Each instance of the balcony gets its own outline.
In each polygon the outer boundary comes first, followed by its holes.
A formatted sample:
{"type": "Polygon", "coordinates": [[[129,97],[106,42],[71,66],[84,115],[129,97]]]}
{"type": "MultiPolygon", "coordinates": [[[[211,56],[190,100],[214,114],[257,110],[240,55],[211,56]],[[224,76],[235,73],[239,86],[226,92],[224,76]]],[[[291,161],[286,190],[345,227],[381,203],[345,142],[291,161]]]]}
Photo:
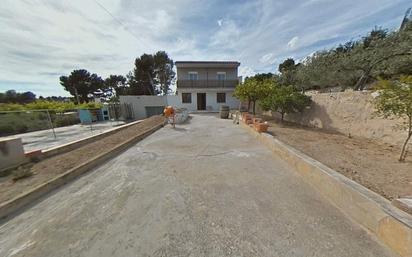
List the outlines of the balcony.
{"type": "Polygon", "coordinates": [[[177,88],[234,88],[239,84],[239,80],[178,80],[177,83],[177,88]]]}

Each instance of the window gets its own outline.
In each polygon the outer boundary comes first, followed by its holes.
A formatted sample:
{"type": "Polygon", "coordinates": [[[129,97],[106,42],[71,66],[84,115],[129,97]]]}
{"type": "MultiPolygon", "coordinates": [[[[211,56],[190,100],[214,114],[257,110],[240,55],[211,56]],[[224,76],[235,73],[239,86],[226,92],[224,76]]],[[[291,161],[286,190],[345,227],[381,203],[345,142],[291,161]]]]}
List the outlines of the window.
{"type": "Polygon", "coordinates": [[[222,81],[220,80],[225,80],[226,78],[226,72],[217,72],[217,80],[222,81]]]}
{"type": "Polygon", "coordinates": [[[189,103],[193,102],[191,100],[191,93],[182,93],[182,103],[189,103]]]}
{"type": "Polygon", "coordinates": [[[217,93],[217,103],[225,103],[226,101],[226,94],[224,93],[217,93]]]}
{"type": "Polygon", "coordinates": [[[190,72],[188,73],[189,77],[189,80],[198,80],[198,73],[196,72],[190,72]]]}

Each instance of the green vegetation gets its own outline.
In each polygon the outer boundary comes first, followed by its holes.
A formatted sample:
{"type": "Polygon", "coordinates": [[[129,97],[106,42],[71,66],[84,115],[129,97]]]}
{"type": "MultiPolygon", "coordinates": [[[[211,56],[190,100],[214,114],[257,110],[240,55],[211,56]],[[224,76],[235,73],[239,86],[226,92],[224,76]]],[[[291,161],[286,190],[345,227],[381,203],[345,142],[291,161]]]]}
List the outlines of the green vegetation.
{"type": "Polygon", "coordinates": [[[250,109],[251,103],[253,103],[253,114],[255,114],[256,106],[256,102],[264,98],[271,92],[272,88],[272,79],[261,79],[260,77],[256,78],[257,77],[253,77],[245,80],[245,82],[235,88],[234,96],[243,101],[248,101],[248,112],[250,109]]]}
{"type": "Polygon", "coordinates": [[[403,76],[398,80],[394,81],[386,80],[380,80],[377,86],[379,90],[379,96],[375,98],[375,103],[378,113],[379,114],[386,118],[393,116],[399,118],[403,119],[406,121],[399,126],[403,130],[407,130],[407,137],[403,145],[400,156],[399,161],[404,161],[406,157],[407,153],[407,149],[408,143],[412,135],[412,76],[403,76]]]}
{"type": "Polygon", "coordinates": [[[72,102],[63,102],[53,101],[39,100],[35,100],[37,101],[27,104],[14,104],[0,103],[0,111],[16,111],[39,110],[50,110],[58,112],[70,111],[80,109],[88,109],[101,108],[101,104],[95,103],[96,102],[85,103],[77,105],[72,102]]]}
{"type": "Polygon", "coordinates": [[[248,110],[249,112],[251,103],[253,103],[253,114],[255,114],[256,101],[265,110],[272,110],[281,114],[281,120],[283,121],[285,114],[290,113],[300,112],[310,105],[311,101],[310,97],[300,92],[294,86],[283,86],[269,75],[265,74],[258,74],[256,76],[246,79],[244,83],[236,87],[234,95],[236,97],[242,101],[248,101],[248,110]]]}
{"type": "Polygon", "coordinates": [[[0,93],[0,103],[18,103],[23,104],[30,103],[36,100],[36,95],[33,93],[29,91],[21,93],[18,93],[14,90],[9,90],[3,93],[0,93]]]}
{"type": "Polygon", "coordinates": [[[0,136],[4,136],[46,129],[50,129],[50,123],[48,115],[46,111],[48,109],[50,117],[54,127],[66,126],[76,124],[80,122],[76,113],[77,109],[90,109],[101,108],[101,105],[93,102],[76,105],[72,102],[62,102],[52,101],[38,100],[28,104],[8,104],[0,103],[0,136]],[[45,110],[43,111],[37,111],[39,110],[45,110]]]}
{"type": "Polygon", "coordinates": [[[78,70],[73,70],[69,76],[60,76],[60,83],[64,88],[68,92],[75,97],[76,103],[80,103],[89,102],[89,94],[93,94],[96,91],[104,88],[104,81],[101,77],[96,74],[91,74],[86,70],[82,69],[78,70]]]}
{"type": "Polygon", "coordinates": [[[144,54],[135,60],[135,66],[133,72],[130,72],[127,77],[128,81],[127,83],[129,87],[127,91],[128,94],[137,95],[154,95],[161,94],[165,95],[169,93],[171,84],[175,77],[175,73],[173,70],[174,63],[172,59],[169,58],[168,54],[164,51],[159,51],[154,54],[144,54]]]}
{"type": "Polygon", "coordinates": [[[293,86],[274,86],[269,94],[261,100],[260,105],[264,110],[269,110],[277,112],[281,114],[281,120],[284,121],[284,115],[290,113],[302,112],[306,107],[310,105],[311,101],[311,98],[302,93],[297,91],[293,86]]]}
{"type": "Polygon", "coordinates": [[[69,76],[60,76],[60,83],[75,99],[76,103],[85,103],[89,102],[90,96],[99,96],[108,101],[113,101],[117,99],[119,95],[156,95],[160,94],[167,95],[170,91],[170,86],[175,77],[175,73],[173,69],[174,63],[165,51],[159,51],[154,54],[144,54],[135,59],[134,69],[125,76],[119,75],[111,75],[107,78],[103,79],[99,76],[84,69],[77,70],[73,70],[69,76]]]}
{"type": "Polygon", "coordinates": [[[355,90],[363,90],[368,85],[377,81],[379,77],[387,79],[399,78],[402,75],[412,75],[412,23],[407,23],[401,30],[389,32],[385,29],[375,28],[363,38],[355,41],[350,41],[333,49],[327,50],[319,51],[305,58],[301,63],[295,64],[295,61],[291,58],[286,59],[278,68],[279,74],[272,76],[278,83],[285,86],[292,85],[302,90],[313,89],[319,89],[331,87],[351,88],[355,90]]]}

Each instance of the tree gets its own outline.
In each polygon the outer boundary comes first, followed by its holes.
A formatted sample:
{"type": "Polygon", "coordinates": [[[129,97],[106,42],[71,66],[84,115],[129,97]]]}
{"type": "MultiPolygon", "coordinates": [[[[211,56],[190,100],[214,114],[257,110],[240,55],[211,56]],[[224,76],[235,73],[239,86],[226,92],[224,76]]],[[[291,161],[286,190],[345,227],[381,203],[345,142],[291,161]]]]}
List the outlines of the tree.
{"type": "Polygon", "coordinates": [[[285,120],[284,119],[284,115],[289,113],[302,112],[306,107],[310,105],[311,101],[310,97],[302,93],[297,91],[293,86],[275,86],[267,96],[260,101],[260,106],[265,110],[271,110],[277,112],[281,114],[281,121],[285,120]]]}
{"type": "MultiPolygon", "coordinates": [[[[356,90],[362,90],[369,84],[377,80],[379,77],[388,79],[396,77],[402,74],[412,75],[412,51],[410,46],[412,45],[412,24],[406,24],[401,30],[392,32],[376,27],[363,38],[356,41],[350,41],[333,49],[319,51],[309,56],[298,66],[295,65],[296,69],[294,73],[296,79],[288,82],[290,84],[295,85],[299,88],[306,89],[312,88],[315,89],[339,86],[343,89],[350,87],[356,90]]],[[[280,65],[278,70],[282,72],[282,79],[285,77],[283,73],[292,67],[292,60],[288,60],[280,65]]],[[[283,80],[281,80],[281,84],[284,84],[283,80]]]]}
{"type": "Polygon", "coordinates": [[[297,69],[295,62],[293,58],[288,58],[278,66],[278,71],[283,75],[280,77],[280,81],[282,85],[286,85],[286,86],[290,85],[294,85],[296,81],[296,67],[297,69]]]}
{"type": "Polygon", "coordinates": [[[0,103],[12,103],[25,104],[33,102],[36,100],[36,95],[33,93],[29,91],[23,92],[24,93],[19,93],[14,90],[9,90],[4,93],[0,93],[0,103]]]}
{"type": "Polygon", "coordinates": [[[388,31],[379,27],[375,27],[367,36],[363,38],[363,47],[366,48],[373,46],[374,43],[379,41],[387,37],[388,35],[388,31]]]}
{"type": "Polygon", "coordinates": [[[96,74],[90,74],[86,69],[82,69],[78,70],[73,70],[69,76],[60,76],[60,83],[64,88],[67,91],[76,98],[76,102],[78,103],[89,102],[89,94],[93,94],[97,90],[104,88],[104,82],[102,78],[96,74]]]}
{"type": "Polygon", "coordinates": [[[407,130],[407,136],[402,147],[401,153],[398,161],[404,161],[406,157],[407,153],[408,143],[412,135],[412,76],[402,76],[399,81],[380,80],[378,84],[379,94],[375,99],[375,105],[377,109],[377,113],[386,118],[392,116],[400,118],[406,120],[400,127],[407,130]]]}
{"type": "Polygon", "coordinates": [[[173,60],[169,58],[167,53],[164,51],[158,51],[154,56],[154,66],[155,70],[156,80],[159,84],[160,91],[163,95],[167,95],[168,94],[170,90],[170,86],[173,81],[175,77],[175,73],[173,69],[174,64],[173,60]]]}
{"type": "Polygon", "coordinates": [[[253,75],[255,76],[250,77],[246,77],[245,80],[245,81],[251,78],[253,78],[257,80],[258,81],[263,82],[265,80],[269,79],[273,79],[275,75],[274,74],[269,72],[270,73],[260,73],[253,75]]]}
{"type": "Polygon", "coordinates": [[[144,54],[135,60],[135,67],[132,73],[127,76],[128,83],[130,87],[130,93],[138,95],[156,95],[160,93],[167,94],[170,90],[170,86],[173,81],[175,76],[175,72],[173,70],[173,60],[169,58],[166,52],[162,51],[159,51],[155,54],[144,54]]]}
{"type": "Polygon", "coordinates": [[[253,105],[253,114],[255,114],[256,108],[256,102],[261,99],[262,99],[270,92],[273,85],[273,80],[269,79],[268,79],[261,81],[258,79],[252,77],[252,78],[247,79],[243,84],[239,85],[235,88],[234,96],[241,100],[242,101],[247,101],[248,103],[248,112],[250,109],[251,102],[253,105]]]}
{"type": "Polygon", "coordinates": [[[33,93],[29,91],[21,93],[19,93],[17,95],[17,102],[21,104],[25,104],[34,102],[36,99],[36,95],[33,93]]]}
{"type": "Polygon", "coordinates": [[[105,79],[104,84],[105,88],[108,90],[114,90],[117,96],[125,94],[127,90],[127,78],[121,75],[110,75],[109,77],[105,79]]]}
{"type": "Polygon", "coordinates": [[[129,80],[130,84],[129,83],[130,89],[130,93],[138,95],[156,95],[158,92],[155,86],[156,82],[155,81],[154,60],[153,55],[149,54],[144,54],[137,58],[136,57],[135,63],[135,67],[133,71],[133,78],[129,80]]]}

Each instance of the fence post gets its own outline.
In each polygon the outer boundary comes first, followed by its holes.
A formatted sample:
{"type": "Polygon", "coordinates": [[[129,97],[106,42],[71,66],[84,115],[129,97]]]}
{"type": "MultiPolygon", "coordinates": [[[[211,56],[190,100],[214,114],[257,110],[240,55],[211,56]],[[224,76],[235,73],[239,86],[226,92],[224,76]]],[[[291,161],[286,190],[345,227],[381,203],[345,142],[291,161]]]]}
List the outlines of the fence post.
{"type": "Polygon", "coordinates": [[[57,138],[53,124],[51,118],[49,111],[50,110],[46,110],[48,118],[49,123],[53,133],[54,137],[55,140],[57,138]]]}

